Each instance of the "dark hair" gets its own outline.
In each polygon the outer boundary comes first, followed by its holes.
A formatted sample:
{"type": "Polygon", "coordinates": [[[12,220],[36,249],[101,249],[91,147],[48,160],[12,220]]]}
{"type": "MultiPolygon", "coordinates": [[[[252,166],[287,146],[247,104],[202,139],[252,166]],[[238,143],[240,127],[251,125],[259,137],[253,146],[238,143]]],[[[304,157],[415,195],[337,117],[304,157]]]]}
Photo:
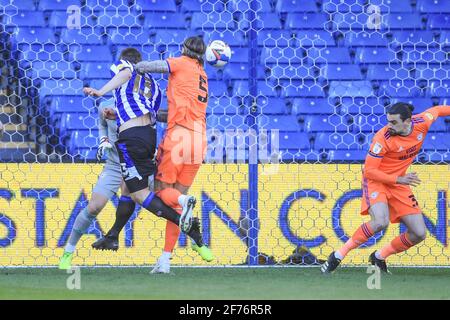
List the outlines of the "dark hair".
{"type": "Polygon", "coordinates": [[[401,102],[398,102],[388,108],[387,113],[390,114],[399,114],[402,121],[406,121],[404,120],[409,119],[412,117],[412,111],[414,110],[414,106],[410,104],[401,102]]]}
{"type": "Polygon", "coordinates": [[[142,56],[140,52],[137,49],[133,48],[127,48],[121,51],[120,58],[121,60],[125,60],[133,64],[137,64],[138,62],[142,61],[142,56]]]}
{"type": "Polygon", "coordinates": [[[182,55],[184,55],[197,60],[202,67],[204,63],[203,56],[204,55],[206,50],[206,46],[202,38],[197,36],[198,37],[190,37],[184,40],[183,47],[184,50],[182,55]]]}

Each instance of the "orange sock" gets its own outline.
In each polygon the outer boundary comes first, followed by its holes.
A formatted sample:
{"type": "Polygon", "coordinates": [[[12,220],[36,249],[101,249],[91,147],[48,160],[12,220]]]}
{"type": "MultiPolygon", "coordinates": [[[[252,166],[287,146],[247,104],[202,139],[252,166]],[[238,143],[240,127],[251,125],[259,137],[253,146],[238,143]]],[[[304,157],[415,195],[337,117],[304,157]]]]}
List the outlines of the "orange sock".
{"type": "Polygon", "coordinates": [[[343,247],[338,250],[337,251],[338,255],[340,255],[342,260],[348,253],[348,252],[358,247],[362,244],[366,242],[374,233],[369,224],[370,223],[365,223],[360,226],[349,240],[345,243],[343,247]]]}
{"type": "MultiPolygon", "coordinates": [[[[172,252],[178,240],[180,233],[180,229],[177,225],[172,222],[167,220],[165,234],[165,240],[164,251],[167,252],[172,252]]],[[[181,214],[181,210],[176,210],[178,214],[181,214]]]]}
{"type": "Polygon", "coordinates": [[[415,245],[409,240],[407,233],[404,233],[399,236],[393,239],[390,243],[379,250],[379,255],[381,259],[385,259],[391,255],[405,251],[415,245]]]}
{"type": "Polygon", "coordinates": [[[173,208],[178,208],[179,206],[178,198],[181,194],[181,192],[176,189],[172,188],[167,188],[160,191],[159,192],[159,196],[164,203],[173,208]]]}

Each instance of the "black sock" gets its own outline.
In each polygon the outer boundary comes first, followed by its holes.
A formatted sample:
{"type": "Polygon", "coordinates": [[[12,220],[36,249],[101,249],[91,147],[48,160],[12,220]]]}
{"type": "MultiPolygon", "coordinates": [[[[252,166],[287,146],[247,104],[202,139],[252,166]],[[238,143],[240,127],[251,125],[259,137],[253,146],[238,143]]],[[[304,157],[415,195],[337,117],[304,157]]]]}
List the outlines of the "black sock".
{"type": "Polygon", "coordinates": [[[132,215],[135,209],[135,204],[131,197],[125,196],[121,196],[119,200],[118,206],[116,212],[116,216],[114,224],[110,230],[108,231],[107,235],[114,237],[118,237],[119,234],[126,224],[132,215]]]}
{"type": "Polygon", "coordinates": [[[152,192],[151,192],[147,198],[143,201],[142,207],[153,213],[159,217],[161,217],[174,223],[178,226],[179,225],[180,215],[172,208],[168,206],[157,196],[152,192]]]}

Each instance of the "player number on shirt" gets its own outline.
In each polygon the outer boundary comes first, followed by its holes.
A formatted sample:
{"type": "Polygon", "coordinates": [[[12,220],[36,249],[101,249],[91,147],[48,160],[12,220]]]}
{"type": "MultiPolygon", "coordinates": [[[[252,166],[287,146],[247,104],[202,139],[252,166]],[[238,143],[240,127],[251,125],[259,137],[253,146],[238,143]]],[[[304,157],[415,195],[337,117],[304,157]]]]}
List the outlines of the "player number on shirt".
{"type": "Polygon", "coordinates": [[[207,94],[205,96],[199,95],[198,94],[198,99],[200,102],[207,103],[208,98],[208,94],[207,90],[204,86],[205,83],[206,85],[206,80],[200,75],[199,89],[202,91],[203,91],[207,94]]]}
{"type": "Polygon", "coordinates": [[[140,85],[142,77],[142,75],[137,74],[134,83],[133,92],[141,95],[149,99],[152,97],[151,82],[149,78],[145,77],[144,76],[145,81],[145,85],[144,83],[145,88],[144,90],[140,89],[140,85]]]}

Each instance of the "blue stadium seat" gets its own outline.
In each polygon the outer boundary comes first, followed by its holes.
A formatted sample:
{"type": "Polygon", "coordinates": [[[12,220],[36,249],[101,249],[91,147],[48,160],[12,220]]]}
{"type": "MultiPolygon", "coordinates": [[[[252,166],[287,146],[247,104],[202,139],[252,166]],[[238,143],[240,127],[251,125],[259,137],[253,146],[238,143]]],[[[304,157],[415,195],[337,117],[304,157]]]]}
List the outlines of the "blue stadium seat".
{"type": "Polygon", "coordinates": [[[281,131],[279,134],[279,146],[280,150],[285,150],[291,152],[302,150],[306,151],[311,149],[309,138],[307,134],[302,132],[288,132],[281,131]]]}
{"type": "Polygon", "coordinates": [[[416,13],[391,13],[393,14],[388,14],[386,18],[386,23],[389,27],[391,29],[421,29],[422,25],[422,21],[420,15],[416,13]]]}
{"type": "Polygon", "coordinates": [[[371,5],[375,5],[379,7],[381,13],[383,13],[383,14],[387,12],[394,13],[408,13],[412,12],[411,1],[409,0],[371,0],[369,4],[371,5]]]}
{"type": "Polygon", "coordinates": [[[178,45],[183,43],[186,38],[198,34],[194,32],[189,30],[157,30],[156,35],[155,33],[154,43],[157,44],[171,44],[178,45]]]}
{"type": "Polygon", "coordinates": [[[331,63],[335,63],[350,64],[351,62],[350,56],[349,52],[347,48],[311,48],[307,50],[307,55],[308,59],[314,61],[313,65],[320,64],[331,63]]]}
{"type": "Polygon", "coordinates": [[[387,47],[388,43],[388,39],[384,34],[377,32],[362,32],[358,33],[352,32],[345,32],[345,45],[351,47],[355,47],[362,46],[367,47],[376,46],[383,47],[387,47]]]}
{"type": "Polygon", "coordinates": [[[305,29],[301,31],[295,31],[296,37],[296,46],[305,47],[332,47],[336,45],[333,37],[330,32],[317,30],[306,31],[305,29]]]}
{"type": "Polygon", "coordinates": [[[417,114],[421,113],[430,108],[433,107],[433,100],[429,98],[409,98],[405,97],[407,98],[394,98],[390,99],[390,104],[394,104],[398,102],[405,102],[413,105],[414,109],[413,114],[417,114]]]}
{"type": "Polygon", "coordinates": [[[418,0],[417,3],[417,8],[418,8],[420,12],[429,13],[450,13],[450,9],[448,1],[444,0],[432,0],[434,1],[426,0],[418,0]]]}
{"type": "Polygon", "coordinates": [[[450,96],[450,81],[444,80],[442,81],[430,81],[429,86],[427,89],[426,94],[427,97],[446,97],[450,96]]]}
{"type": "Polygon", "coordinates": [[[293,42],[294,37],[292,35],[290,31],[282,30],[260,30],[257,35],[257,40],[258,46],[271,47],[286,47],[290,46],[293,42]]]}
{"type": "Polygon", "coordinates": [[[69,152],[72,154],[76,153],[76,149],[97,149],[98,143],[98,131],[80,131],[76,130],[78,131],[72,131],[71,133],[69,145],[69,152]]]}
{"type": "Polygon", "coordinates": [[[74,151],[76,152],[71,154],[74,155],[76,155],[80,157],[81,160],[96,160],[96,156],[97,150],[95,149],[78,149],[74,151]]]}
{"type": "Polygon", "coordinates": [[[396,60],[395,51],[385,48],[357,48],[355,56],[355,62],[360,63],[366,64],[371,63],[382,63],[387,64],[392,61],[396,60]]]}
{"type": "Polygon", "coordinates": [[[385,126],[386,124],[385,116],[383,115],[358,115],[354,117],[354,128],[355,132],[366,132],[364,133],[371,132],[376,132],[385,126]]]}
{"type": "Polygon", "coordinates": [[[314,150],[330,150],[345,149],[343,150],[350,149],[361,149],[361,144],[358,143],[356,136],[350,133],[332,133],[326,132],[328,133],[318,133],[314,141],[314,150]]]}
{"type": "Polygon", "coordinates": [[[294,98],[292,106],[292,114],[296,115],[303,114],[307,115],[308,114],[331,114],[335,113],[335,108],[328,99],[306,98],[294,98]]]}
{"type": "Polygon", "coordinates": [[[328,12],[331,13],[335,12],[344,13],[350,12],[354,13],[358,13],[363,12],[366,1],[364,0],[348,0],[344,1],[340,0],[324,0],[322,4],[322,8],[324,12],[328,12]]]}
{"type": "MultiPolygon", "coordinates": [[[[264,81],[258,81],[257,86],[257,95],[261,95],[269,97],[273,96],[277,96],[277,92],[275,91],[274,87],[269,85],[264,81]]],[[[233,88],[233,93],[238,96],[248,96],[249,94],[248,81],[241,81],[237,80],[239,81],[235,81],[233,88]]]]}
{"type": "Polygon", "coordinates": [[[97,25],[106,28],[112,28],[123,27],[134,28],[134,27],[138,28],[141,26],[140,21],[137,15],[131,13],[127,13],[115,11],[104,11],[98,13],[97,20],[97,25]]]}
{"type": "MultiPolygon", "coordinates": [[[[371,21],[370,18],[370,14],[366,13],[351,14],[340,11],[333,14],[333,30],[338,30],[343,31],[348,30],[357,31],[362,30],[369,31],[373,31],[367,23],[367,21],[371,21]]],[[[386,30],[386,22],[384,19],[380,19],[379,30],[383,31],[386,30]]]]}
{"type": "Polygon", "coordinates": [[[450,16],[445,14],[430,14],[428,17],[427,25],[427,29],[450,29],[450,16]]]}
{"type": "Polygon", "coordinates": [[[5,16],[4,24],[6,24],[6,27],[9,29],[16,27],[45,27],[45,21],[42,12],[30,11],[21,11],[14,15],[9,15],[5,16]]]}
{"type": "Polygon", "coordinates": [[[364,161],[367,155],[367,151],[361,150],[329,150],[327,154],[327,160],[330,161],[347,161],[345,162],[351,161],[360,162],[364,161]]]}
{"type": "MultiPolygon", "coordinates": [[[[243,12],[248,11],[251,9],[249,0],[230,0],[228,3],[228,10],[231,11],[238,11],[243,12]]],[[[256,10],[259,12],[271,12],[272,8],[269,0],[258,0],[256,3],[256,10]]]]}
{"type": "MultiPolygon", "coordinates": [[[[278,14],[274,13],[257,13],[256,16],[256,20],[254,20],[256,25],[255,28],[260,29],[281,29],[281,22],[279,17],[278,14]]],[[[250,28],[250,21],[249,14],[250,13],[246,12],[239,22],[239,29],[244,30],[246,30],[250,28]]]]}
{"type": "Polygon", "coordinates": [[[389,97],[416,97],[420,96],[420,89],[413,80],[394,80],[390,81],[382,82],[380,86],[380,93],[385,95],[389,97]]]}
{"type": "Polygon", "coordinates": [[[394,43],[396,42],[403,47],[419,47],[426,46],[424,47],[430,46],[434,39],[433,32],[426,30],[406,30],[404,31],[394,31],[392,39],[394,43]]]}
{"type": "Polygon", "coordinates": [[[167,13],[146,13],[145,18],[144,27],[150,29],[186,29],[186,22],[184,16],[179,13],[175,13],[169,12],[167,13]]]}
{"type": "Polygon", "coordinates": [[[135,1],[129,0],[86,0],[86,7],[90,10],[95,12],[102,11],[115,11],[113,10],[122,11],[129,11],[130,4],[131,4],[135,1]]]}
{"type": "MultiPolygon", "coordinates": [[[[261,55],[261,65],[276,64],[301,64],[303,60],[304,51],[300,48],[280,48],[276,47],[270,48],[263,48],[261,55]]],[[[234,60],[234,57],[231,58],[234,60]]]]}
{"type": "MultiPolygon", "coordinates": [[[[322,13],[289,13],[286,20],[285,27],[287,29],[295,30],[300,29],[315,29],[324,30],[329,21],[328,17],[322,13]]],[[[295,0],[290,0],[293,1],[295,0]]],[[[303,6],[298,6],[301,7],[303,6]]]]}
{"type": "Polygon", "coordinates": [[[69,57],[70,60],[76,60],[81,62],[86,61],[86,62],[91,61],[98,61],[105,62],[112,61],[112,55],[108,47],[104,46],[87,45],[83,45],[80,49],[80,47],[77,48],[78,50],[70,52],[69,57]]]}
{"type": "Polygon", "coordinates": [[[227,96],[222,96],[224,97],[209,97],[208,100],[207,113],[210,114],[221,115],[225,114],[234,115],[241,113],[239,112],[241,107],[237,99],[238,98],[231,98],[227,96]]]}
{"type": "Polygon", "coordinates": [[[150,36],[147,30],[140,28],[133,28],[131,29],[122,30],[120,29],[113,29],[110,36],[110,40],[112,44],[119,45],[138,45],[154,43],[150,41],[150,36]]]}
{"type": "Polygon", "coordinates": [[[440,39],[439,43],[443,45],[443,46],[448,48],[450,45],[450,32],[448,31],[442,31],[440,35],[440,39]]]}
{"type": "Polygon", "coordinates": [[[302,12],[317,12],[317,6],[315,1],[313,0],[278,0],[276,4],[276,11],[280,13],[302,12]]]}
{"type": "MultiPolygon", "coordinates": [[[[209,29],[220,30],[224,29],[233,30],[235,29],[233,17],[231,13],[227,12],[220,13],[216,12],[205,13],[203,12],[194,12],[192,16],[191,25],[191,29],[195,30],[198,29],[209,29]]],[[[171,18],[169,22],[173,22],[171,18]]]]}
{"type": "MultiPolygon", "coordinates": [[[[223,79],[226,80],[244,80],[249,78],[249,74],[248,65],[244,63],[230,63],[224,68],[223,73],[223,79]]],[[[256,65],[257,71],[257,79],[261,79],[259,80],[265,79],[265,70],[263,66],[259,65],[257,67],[256,65]]]]}
{"type": "Polygon", "coordinates": [[[296,80],[294,79],[301,80],[301,79],[308,80],[314,80],[315,76],[314,68],[312,67],[297,66],[281,65],[275,65],[270,68],[271,72],[270,78],[276,82],[280,79],[289,79],[296,80]]]}
{"type": "Polygon", "coordinates": [[[59,61],[64,60],[64,53],[60,51],[57,51],[58,49],[56,45],[36,45],[39,48],[33,48],[35,45],[32,45],[32,48],[22,48],[20,54],[20,65],[28,65],[27,61],[36,61],[34,60],[43,61],[49,61],[47,60],[55,61],[59,61]],[[45,49],[50,46],[54,50],[50,51],[45,49]]]}
{"type": "Polygon", "coordinates": [[[145,0],[136,0],[136,8],[139,12],[141,10],[145,12],[145,11],[156,12],[162,11],[171,12],[175,12],[176,10],[176,5],[174,0],[151,0],[153,1],[145,0]]]}
{"type": "Polygon", "coordinates": [[[39,3],[38,9],[43,11],[50,10],[52,11],[55,10],[67,11],[68,7],[72,6],[70,5],[75,5],[81,7],[81,5],[80,0],[40,0],[39,3]]]}
{"type": "Polygon", "coordinates": [[[207,115],[206,121],[207,129],[216,129],[221,131],[235,129],[240,129],[244,130],[248,127],[245,121],[245,117],[240,115],[223,115],[223,114],[219,116],[217,115],[207,115]]]}
{"type": "Polygon", "coordinates": [[[81,96],[53,96],[50,105],[49,109],[50,117],[53,118],[55,114],[72,113],[85,113],[89,112],[94,113],[94,103],[93,99],[87,97],[81,96]]]}
{"type": "Polygon", "coordinates": [[[102,45],[102,36],[96,33],[93,28],[87,27],[88,28],[74,29],[70,29],[66,28],[62,29],[61,36],[61,41],[66,44],[81,44],[102,45]]]}
{"type": "MultiPolygon", "coordinates": [[[[450,139],[448,139],[448,134],[444,133],[436,133],[430,132],[426,137],[424,141],[423,148],[425,150],[450,150],[450,139]]],[[[434,126],[432,124],[431,128],[432,130],[434,126]]]]}
{"type": "Polygon", "coordinates": [[[439,118],[435,120],[430,128],[430,132],[446,132],[448,131],[448,127],[447,122],[445,118],[439,117],[441,118],[439,118]]]}
{"type": "Polygon", "coordinates": [[[274,129],[283,130],[283,132],[290,131],[300,131],[300,126],[295,116],[289,115],[277,115],[279,116],[273,115],[268,116],[266,115],[259,115],[257,119],[259,129],[273,130],[274,129]]]}
{"type": "Polygon", "coordinates": [[[350,64],[328,64],[320,67],[320,76],[328,80],[362,80],[363,78],[360,69],[358,65],[350,64]]]}
{"type": "Polygon", "coordinates": [[[420,163],[422,164],[426,162],[437,163],[448,163],[450,159],[450,152],[437,152],[433,150],[434,151],[425,152],[421,153],[418,155],[418,159],[420,159],[420,163]]]}
{"type": "Polygon", "coordinates": [[[413,76],[411,72],[407,66],[403,66],[399,64],[393,64],[386,65],[370,65],[368,66],[366,78],[369,80],[388,80],[393,78],[402,79],[406,79],[413,76]]]}
{"type": "Polygon", "coordinates": [[[448,105],[446,106],[450,105],[450,98],[444,97],[438,100],[441,100],[436,104],[441,105],[448,105]]]}
{"type": "MultiPolygon", "coordinates": [[[[67,28],[68,14],[64,11],[52,11],[50,15],[49,22],[49,26],[52,27],[63,28],[67,28]]],[[[80,15],[80,26],[87,25],[92,25],[93,23],[89,18],[89,21],[85,15],[80,15]]]]}
{"type": "Polygon", "coordinates": [[[257,100],[257,105],[260,109],[263,114],[274,115],[279,115],[286,114],[287,112],[286,106],[284,100],[284,99],[277,98],[271,97],[258,97],[257,100]]]}
{"type": "Polygon", "coordinates": [[[235,46],[245,46],[247,45],[247,41],[245,39],[244,34],[240,31],[234,31],[226,30],[218,31],[212,30],[212,31],[204,33],[203,38],[206,44],[210,43],[214,40],[221,40],[228,44],[228,45],[232,47],[235,46]]]}
{"type": "Polygon", "coordinates": [[[329,97],[369,97],[374,95],[371,82],[362,80],[364,81],[331,81],[329,91],[329,97]]]}
{"type": "Polygon", "coordinates": [[[67,113],[62,116],[60,124],[60,133],[61,137],[67,136],[71,131],[76,130],[97,130],[98,127],[97,122],[97,115],[93,116],[92,114],[86,113],[67,113]]]}
{"type": "Polygon", "coordinates": [[[224,4],[221,2],[214,0],[183,0],[181,4],[181,12],[214,12],[212,11],[218,12],[222,12],[224,9],[224,4]]]}
{"type": "Polygon", "coordinates": [[[211,96],[211,95],[214,96],[219,97],[227,93],[227,88],[226,84],[222,81],[213,81],[209,80],[208,83],[208,95],[211,96]]]}
{"type": "Polygon", "coordinates": [[[140,51],[142,55],[143,60],[159,60],[163,59],[162,55],[158,52],[157,48],[151,45],[149,46],[126,46],[121,45],[116,48],[116,53],[114,59],[114,61],[118,61],[120,56],[120,54],[123,50],[127,48],[132,47],[140,51]]]}
{"type": "Polygon", "coordinates": [[[354,115],[363,114],[367,114],[384,115],[386,111],[383,101],[377,98],[369,98],[360,100],[354,99],[343,99],[341,106],[341,114],[347,114],[354,115]]]}
{"type": "Polygon", "coordinates": [[[28,0],[14,1],[14,4],[12,4],[13,0],[1,0],[0,3],[0,7],[2,7],[5,12],[16,12],[14,13],[20,12],[26,10],[35,10],[35,1],[33,0],[28,0]]]}
{"type": "Polygon", "coordinates": [[[71,79],[76,78],[76,72],[73,68],[69,62],[63,61],[53,62],[55,61],[48,61],[44,62],[38,61],[32,62],[32,77],[35,78],[49,79],[47,78],[60,79],[62,78],[67,79],[71,79]]]}
{"type": "Polygon", "coordinates": [[[55,39],[54,32],[49,28],[36,28],[32,27],[30,28],[26,27],[18,28],[14,37],[17,43],[25,43],[29,44],[34,43],[40,44],[47,43],[54,43],[55,39]]]}
{"type": "Polygon", "coordinates": [[[403,61],[406,63],[411,63],[415,64],[424,63],[446,63],[447,59],[446,52],[437,48],[429,48],[423,51],[422,50],[418,50],[414,48],[404,48],[402,52],[403,54],[403,61]]]}
{"type": "Polygon", "coordinates": [[[41,98],[43,98],[48,95],[78,95],[82,94],[83,84],[82,80],[75,79],[67,80],[63,79],[57,80],[49,79],[45,79],[47,80],[43,80],[39,89],[39,94],[41,98]]]}
{"type": "Polygon", "coordinates": [[[81,66],[80,73],[80,79],[85,80],[96,79],[101,78],[105,79],[107,78],[111,78],[111,70],[110,72],[111,63],[93,62],[87,62],[89,63],[85,63],[81,66]]]}
{"type": "Polygon", "coordinates": [[[321,97],[319,98],[325,97],[325,93],[323,87],[314,81],[304,81],[304,84],[300,83],[299,84],[293,83],[291,85],[290,80],[286,82],[282,82],[282,86],[284,89],[284,96],[287,97],[321,97]]]}
{"type": "Polygon", "coordinates": [[[248,48],[231,48],[232,55],[230,61],[230,62],[237,63],[247,63],[249,55],[248,48]]]}
{"type": "Polygon", "coordinates": [[[304,122],[304,130],[307,132],[352,132],[352,125],[349,121],[347,117],[336,115],[310,115],[305,117],[304,122]]]}
{"type": "Polygon", "coordinates": [[[421,79],[429,81],[430,80],[437,80],[446,79],[449,77],[450,73],[450,65],[442,65],[418,64],[415,69],[416,79],[421,79]]]}

